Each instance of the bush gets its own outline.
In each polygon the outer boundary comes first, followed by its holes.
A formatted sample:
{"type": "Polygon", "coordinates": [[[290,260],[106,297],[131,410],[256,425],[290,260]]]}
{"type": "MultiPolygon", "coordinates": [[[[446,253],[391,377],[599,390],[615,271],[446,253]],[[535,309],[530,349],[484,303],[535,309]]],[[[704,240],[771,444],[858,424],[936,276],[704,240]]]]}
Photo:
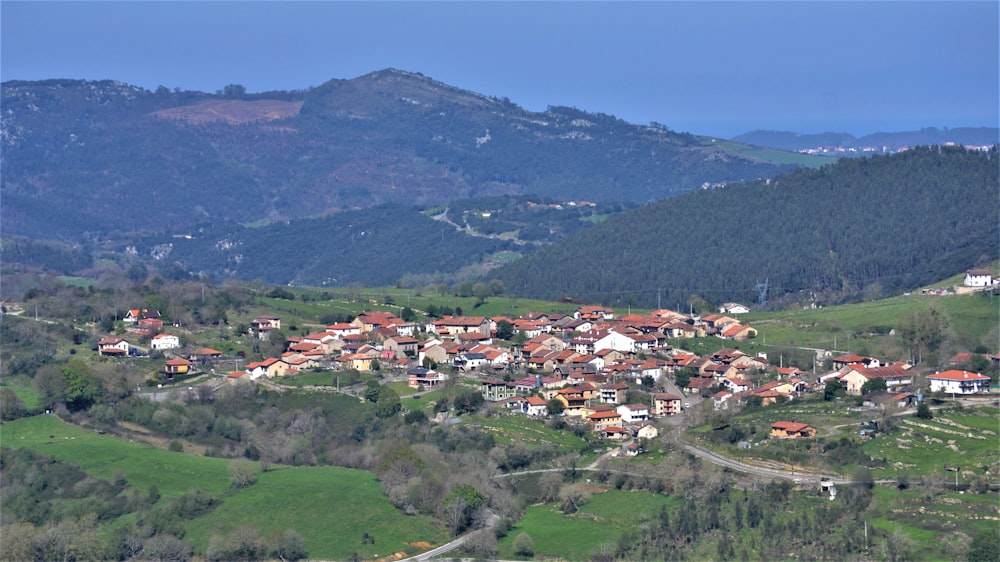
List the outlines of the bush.
{"type": "Polygon", "coordinates": [[[514,541],[513,547],[515,552],[518,556],[533,557],[534,553],[534,547],[533,540],[529,534],[523,532],[518,534],[514,541]]]}

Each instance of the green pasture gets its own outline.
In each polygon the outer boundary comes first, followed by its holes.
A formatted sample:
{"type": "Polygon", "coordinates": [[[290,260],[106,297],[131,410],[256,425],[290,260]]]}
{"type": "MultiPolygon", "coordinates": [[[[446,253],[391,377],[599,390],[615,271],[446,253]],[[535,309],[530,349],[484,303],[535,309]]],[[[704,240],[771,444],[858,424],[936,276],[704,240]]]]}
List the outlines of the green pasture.
{"type": "Polygon", "coordinates": [[[197,488],[216,493],[224,492],[229,486],[225,459],[192,456],[121,440],[111,436],[99,434],[62,421],[55,416],[42,415],[3,424],[0,428],[0,445],[15,448],[27,447],[37,452],[78,466],[90,475],[104,479],[111,479],[120,473],[134,487],[144,490],[155,484],[162,496],[166,498],[178,496],[191,489],[197,488]]]}
{"type": "Polygon", "coordinates": [[[914,544],[912,551],[922,553],[920,558],[930,560],[947,560],[952,553],[948,551],[945,539],[954,533],[961,533],[971,537],[983,531],[996,529],[997,498],[995,493],[975,494],[943,493],[929,500],[927,492],[918,484],[911,483],[911,487],[904,491],[886,487],[875,487],[874,500],[870,511],[874,516],[867,519],[869,526],[890,535],[898,531],[906,535],[914,544]]]}
{"type": "Polygon", "coordinates": [[[865,452],[875,458],[885,458],[888,464],[886,472],[890,474],[927,475],[933,474],[944,475],[943,467],[960,466],[977,474],[983,474],[984,468],[1000,462],[1000,412],[994,408],[979,408],[974,411],[957,414],[953,412],[935,412],[934,419],[924,420],[909,416],[901,419],[898,428],[887,435],[881,434],[863,446],[865,452]]]}
{"type": "Polygon", "coordinates": [[[988,295],[980,294],[968,295],[930,296],[914,294],[880,300],[814,309],[752,313],[741,316],[741,320],[755,327],[759,333],[754,343],[829,348],[857,351],[861,345],[870,346],[872,354],[887,346],[899,345],[899,337],[871,335],[876,332],[898,327],[912,314],[934,307],[946,314],[958,341],[967,344],[970,349],[980,342],[983,336],[1000,327],[1000,298],[990,299],[988,295]]]}
{"type": "Polygon", "coordinates": [[[397,510],[387,501],[375,476],[363,471],[334,467],[282,467],[260,474],[256,483],[225,498],[223,504],[206,516],[190,521],[186,527],[186,539],[203,552],[213,535],[223,537],[237,527],[248,526],[258,528],[263,537],[293,529],[303,536],[311,559],[348,560],[355,552],[362,558],[384,557],[400,551],[412,555],[425,550],[408,544],[423,541],[439,546],[448,540],[446,532],[436,527],[433,520],[425,516],[408,516],[397,510]],[[374,544],[361,545],[364,532],[375,538],[374,544]]]}
{"type": "Polygon", "coordinates": [[[37,409],[40,404],[40,396],[34,389],[27,378],[20,377],[13,379],[6,377],[0,384],[0,389],[9,389],[17,396],[29,411],[37,409]]]}
{"type": "Polygon", "coordinates": [[[617,537],[626,531],[656,517],[663,505],[672,510],[680,503],[677,498],[643,492],[631,492],[616,490],[610,490],[595,494],[573,515],[564,515],[555,504],[538,505],[529,507],[521,521],[513,527],[505,537],[498,542],[499,559],[520,559],[514,552],[513,545],[517,535],[523,532],[532,536],[535,552],[535,559],[588,560],[606,543],[613,546],[617,537]]]}
{"type": "Polygon", "coordinates": [[[559,430],[551,429],[540,422],[523,416],[515,415],[506,415],[489,419],[476,416],[470,416],[464,419],[466,424],[475,427],[479,427],[493,435],[497,444],[503,445],[517,443],[533,448],[545,448],[554,450],[560,453],[567,453],[578,452],[587,445],[586,441],[576,436],[567,429],[559,430]]]}
{"type": "Polygon", "coordinates": [[[375,476],[369,472],[333,467],[278,467],[260,475],[257,483],[246,489],[231,492],[227,471],[229,460],[194,456],[141,445],[94,432],[63,422],[54,416],[38,416],[0,425],[0,445],[7,447],[28,447],[35,451],[78,466],[87,473],[102,479],[123,475],[131,486],[143,491],[155,484],[165,500],[178,496],[191,489],[208,490],[224,501],[210,515],[188,522],[188,539],[200,549],[206,548],[212,534],[223,535],[239,526],[256,526],[265,537],[292,528],[304,537],[311,557],[340,560],[349,558],[353,552],[369,557],[403,551],[412,554],[423,550],[405,543],[419,541],[440,544],[447,541],[446,534],[435,526],[432,519],[421,516],[406,516],[391,506],[385,497],[375,476]],[[365,550],[360,542],[364,531],[375,537],[376,542],[365,550]]]}

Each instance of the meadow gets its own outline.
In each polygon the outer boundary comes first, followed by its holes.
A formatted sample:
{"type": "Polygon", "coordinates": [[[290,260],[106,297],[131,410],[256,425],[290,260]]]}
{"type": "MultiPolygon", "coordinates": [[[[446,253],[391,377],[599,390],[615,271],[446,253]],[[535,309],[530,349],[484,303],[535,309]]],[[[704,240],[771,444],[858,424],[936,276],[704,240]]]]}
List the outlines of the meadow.
{"type": "Polygon", "coordinates": [[[594,486],[593,494],[575,514],[565,515],[555,503],[530,506],[524,516],[498,543],[499,559],[526,559],[516,554],[513,546],[517,536],[522,532],[530,535],[534,544],[536,559],[550,558],[566,560],[589,560],[597,553],[608,548],[613,552],[616,538],[630,528],[644,524],[657,515],[663,505],[672,510],[681,503],[676,497],[639,492],[632,492],[617,490],[603,490],[594,486]]]}
{"type": "Polygon", "coordinates": [[[63,422],[54,416],[36,416],[4,424],[0,428],[3,447],[25,447],[79,467],[93,477],[111,480],[124,479],[131,487],[144,491],[155,485],[161,495],[161,504],[192,489],[208,490],[222,500],[222,504],[209,514],[186,523],[187,539],[200,549],[205,548],[213,535],[222,535],[239,526],[255,526],[264,537],[292,528],[304,537],[310,557],[341,560],[350,558],[355,551],[365,557],[403,552],[413,555],[425,549],[421,542],[440,544],[447,541],[447,533],[434,525],[433,519],[422,516],[407,516],[393,507],[386,498],[374,474],[364,471],[333,467],[275,467],[259,476],[257,483],[247,488],[232,490],[227,472],[229,460],[189,455],[129,442],[63,422]],[[362,538],[365,532],[375,539],[374,544],[362,545],[362,538]]]}

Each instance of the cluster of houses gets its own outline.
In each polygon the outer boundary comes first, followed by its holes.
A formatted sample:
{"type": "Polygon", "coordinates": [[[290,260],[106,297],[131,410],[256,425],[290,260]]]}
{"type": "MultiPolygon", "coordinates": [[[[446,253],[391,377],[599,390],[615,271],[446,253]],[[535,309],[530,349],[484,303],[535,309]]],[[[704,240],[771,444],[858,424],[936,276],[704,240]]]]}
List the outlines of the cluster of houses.
{"type": "MultiPolygon", "coordinates": [[[[291,336],[284,354],[246,364],[242,370],[229,373],[232,379],[254,380],[284,376],[315,368],[366,371],[382,368],[404,370],[413,389],[431,389],[447,380],[449,375],[433,368],[445,364],[468,376],[479,375],[482,395],[487,402],[502,403],[508,410],[531,416],[548,416],[552,400],[559,401],[563,415],[577,418],[610,439],[625,439],[651,418],[681,413],[683,397],[662,392],[654,393],[650,404],[626,404],[629,382],[664,389],[663,378],[685,370],[687,382],[679,387],[682,392],[708,396],[710,391],[716,410],[753,400],[764,406],[788,400],[801,393],[821,390],[831,379],[840,383],[848,395],[860,396],[866,382],[876,377],[885,380],[887,392],[876,398],[879,402],[913,406],[918,398],[909,392],[914,381],[907,363],[882,364],[877,358],[849,355],[832,358],[834,371],[808,383],[804,372],[794,368],[771,368],[766,357],[752,356],[729,347],[705,357],[674,348],[667,341],[674,338],[715,337],[735,342],[755,337],[757,331],[734,317],[747,309],[736,303],[726,303],[715,313],[700,317],[663,309],[647,314],[630,314],[617,317],[612,310],[599,306],[581,306],[570,314],[534,312],[519,317],[447,316],[421,323],[405,321],[388,311],[365,311],[350,322],[335,323],[313,333],[291,336]],[[500,345],[496,340],[499,326],[512,331],[521,343],[500,345]],[[519,381],[495,378],[498,372],[532,373],[519,381]],[[761,384],[755,375],[769,370],[777,379],[761,384]]],[[[988,391],[989,376],[961,371],[947,371],[928,376],[931,388],[953,394],[969,394],[988,391]]],[[[188,373],[199,360],[211,359],[213,350],[198,350],[186,356],[177,356],[165,362],[164,371],[168,376],[188,373]]],[[[264,314],[251,321],[248,334],[265,340],[282,327],[280,317],[264,314]]],[[[119,338],[103,338],[98,345],[101,355],[129,355],[131,345],[119,338]]],[[[142,309],[129,311],[127,321],[154,330],[160,315],[142,309]]],[[[152,349],[169,350],[181,347],[177,336],[157,332],[151,339],[152,349]]]]}

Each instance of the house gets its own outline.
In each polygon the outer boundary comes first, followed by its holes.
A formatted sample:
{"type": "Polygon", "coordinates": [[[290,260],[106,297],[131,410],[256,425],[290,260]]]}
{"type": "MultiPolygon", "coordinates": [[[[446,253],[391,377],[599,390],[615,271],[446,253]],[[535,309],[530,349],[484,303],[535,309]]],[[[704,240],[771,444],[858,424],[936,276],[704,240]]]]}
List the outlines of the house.
{"type": "Polygon", "coordinates": [[[333,334],[335,338],[343,340],[345,336],[352,335],[361,335],[361,328],[355,325],[345,322],[341,322],[326,326],[325,331],[333,334]]]}
{"type": "Polygon", "coordinates": [[[270,332],[280,330],[281,326],[281,322],[280,317],[269,315],[261,315],[251,321],[250,328],[250,332],[255,335],[260,339],[267,339],[270,332]]]}
{"type": "Polygon", "coordinates": [[[98,351],[100,356],[124,356],[129,355],[131,348],[130,343],[123,339],[114,337],[106,337],[98,341],[98,351]]]}
{"type": "Polygon", "coordinates": [[[927,376],[930,386],[930,391],[933,392],[941,391],[950,394],[968,394],[985,393],[989,391],[990,377],[978,373],[974,373],[962,370],[948,370],[927,376]]]}
{"type": "Polygon", "coordinates": [[[723,327],[718,335],[721,338],[737,341],[744,341],[757,337],[757,330],[751,327],[740,324],[734,324],[723,327]]]}
{"type": "Polygon", "coordinates": [[[419,341],[412,337],[404,336],[397,336],[386,339],[383,345],[384,349],[396,352],[396,356],[403,355],[412,357],[416,357],[419,351],[419,341]]]}
{"type": "Polygon", "coordinates": [[[542,398],[530,396],[523,400],[522,405],[522,412],[530,416],[540,416],[538,417],[546,416],[548,412],[548,402],[542,398]]]}
{"type": "Polygon", "coordinates": [[[586,420],[588,424],[592,425],[595,431],[601,431],[611,427],[621,427],[623,420],[621,414],[614,410],[605,410],[592,413],[586,416],[586,420]]]}
{"type": "Polygon", "coordinates": [[[479,316],[460,317],[446,316],[441,319],[436,321],[431,324],[432,328],[435,333],[454,337],[462,333],[477,332],[489,336],[492,332],[493,327],[491,322],[488,318],[479,316]]]}
{"type": "Polygon", "coordinates": [[[722,304],[719,308],[719,314],[745,314],[750,312],[750,309],[744,305],[737,303],[731,302],[727,302],[722,304]]]}
{"type": "Polygon", "coordinates": [[[657,437],[659,433],[658,429],[653,425],[649,423],[640,423],[633,428],[635,437],[638,439],[653,439],[657,437]]]}
{"type": "Polygon", "coordinates": [[[517,396],[515,385],[506,381],[495,379],[484,379],[481,383],[481,392],[485,400],[491,402],[496,402],[505,400],[517,396]]]}
{"type": "Polygon", "coordinates": [[[891,407],[906,408],[916,407],[918,403],[916,395],[909,393],[896,393],[881,391],[876,391],[863,396],[863,405],[870,408],[878,408],[882,409],[891,407]]]}
{"type": "Polygon", "coordinates": [[[610,320],[614,318],[614,311],[601,306],[581,306],[574,312],[573,316],[578,319],[597,320],[610,320]]]}
{"type": "Polygon", "coordinates": [[[735,394],[732,391],[720,391],[713,395],[713,406],[714,410],[724,410],[728,409],[729,401],[735,394]]]}
{"type": "Polygon", "coordinates": [[[489,362],[483,353],[459,353],[453,361],[454,366],[464,371],[469,371],[478,369],[489,364],[489,362]]]}
{"type": "MultiPolygon", "coordinates": [[[[150,311],[147,309],[129,309],[123,318],[123,322],[135,324],[144,319],[151,319],[160,320],[162,315],[157,311],[150,311]]],[[[160,324],[162,328],[162,320],[160,324]]]]}
{"type": "Polygon", "coordinates": [[[896,365],[868,368],[855,364],[842,368],[839,379],[847,394],[855,396],[861,396],[861,388],[867,382],[876,378],[883,378],[889,391],[912,384],[912,377],[902,365],[896,365]]]}
{"type": "Polygon", "coordinates": [[[151,341],[151,349],[158,350],[175,349],[180,347],[180,343],[179,338],[175,335],[160,333],[153,337],[151,341]]]}
{"type": "Polygon", "coordinates": [[[816,436],[816,429],[807,424],[787,421],[776,421],[771,426],[771,436],[778,438],[809,438],[816,436]]]}
{"type": "Polygon", "coordinates": [[[266,377],[268,373],[267,365],[262,362],[251,362],[246,365],[244,372],[251,380],[256,380],[263,376],[266,377]]]}
{"type": "Polygon", "coordinates": [[[610,426],[600,430],[601,438],[619,441],[632,438],[630,431],[623,427],[617,426],[610,426]]]}
{"type": "Polygon", "coordinates": [[[974,269],[967,271],[963,284],[965,287],[992,287],[1000,284],[1000,280],[996,279],[989,270],[983,269],[974,269]]]}
{"type": "Polygon", "coordinates": [[[163,330],[163,321],[158,317],[142,317],[137,323],[136,332],[142,335],[148,336],[157,334],[163,330]]]}
{"type": "Polygon", "coordinates": [[[653,395],[653,411],[650,413],[654,416],[676,415],[681,413],[682,401],[682,397],[667,393],[657,393],[653,395]]]}
{"type": "Polygon", "coordinates": [[[642,404],[619,405],[616,410],[620,415],[622,420],[627,423],[634,423],[648,420],[650,416],[649,406],[642,404]]]}
{"type": "Polygon", "coordinates": [[[640,445],[634,441],[623,444],[620,449],[621,453],[622,454],[627,457],[634,457],[644,452],[640,445]]]}
{"type": "Polygon", "coordinates": [[[627,383],[613,383],[603,385],[599,390],[599,398],[603,403],[612,404],[622,404],[626,399],[629,387],[627,383]]]}
{"type": "Polygon", "coordinates": [[[727,378],[723,381],[722,385],[732,393],[737,393],[744,392],[750,389],[751,383],[745,380],[737,378],[727,378]]]}
{"type": "Polygon", "coordinates": [[[420,388],[421,386],[426,389],[430,389],[436,387],[448,379],[448,374],[438,373],[434,370],[421,367],[415,367],[407,370],[407,379],[409,388],[420,388]]]}
{"type": "Polygon", "coordinates": [[[367,333],[382,328],[388,327],[403,322],[400,318],[396,317],[393,313],[385,311],[364,311],[350,323],[360,329],[360,333],[367,333]]]}
{"type": "Polygon", "coordinates": [[[831,362],[833,369],[838,370],[849,365],[859,364],[865,367],[878,367],[881,363],[877,358],[860,356],[856,355],[846,354],[831,359],[831,362]]]}
{"type": "Polygon", "coordinates": [[[338,357],[337,360],[345,369],[353,369],[359,371],[370,371],[373,367],[374,358],[368,354],[362,353],[349,353],[338,357]]]}
{"type": "Polygon", "coordinates": [[[182,358],[173,359],[167,360],[164,365],[164,372],[168,378],[172,378],[176,375],[183,375],[189,373],[193,364],[192,362],[182,358]]]}
{"type": "Polygon", "coordinates": [[[588,402],[596,397],[597,393],[594,387],[586,383],[561,389],[557,391],[554,397],[563,404],[563,410],[566,415],[574,416],[578,416],[582,415],[582,409],[586,407],[588,402]]]}

